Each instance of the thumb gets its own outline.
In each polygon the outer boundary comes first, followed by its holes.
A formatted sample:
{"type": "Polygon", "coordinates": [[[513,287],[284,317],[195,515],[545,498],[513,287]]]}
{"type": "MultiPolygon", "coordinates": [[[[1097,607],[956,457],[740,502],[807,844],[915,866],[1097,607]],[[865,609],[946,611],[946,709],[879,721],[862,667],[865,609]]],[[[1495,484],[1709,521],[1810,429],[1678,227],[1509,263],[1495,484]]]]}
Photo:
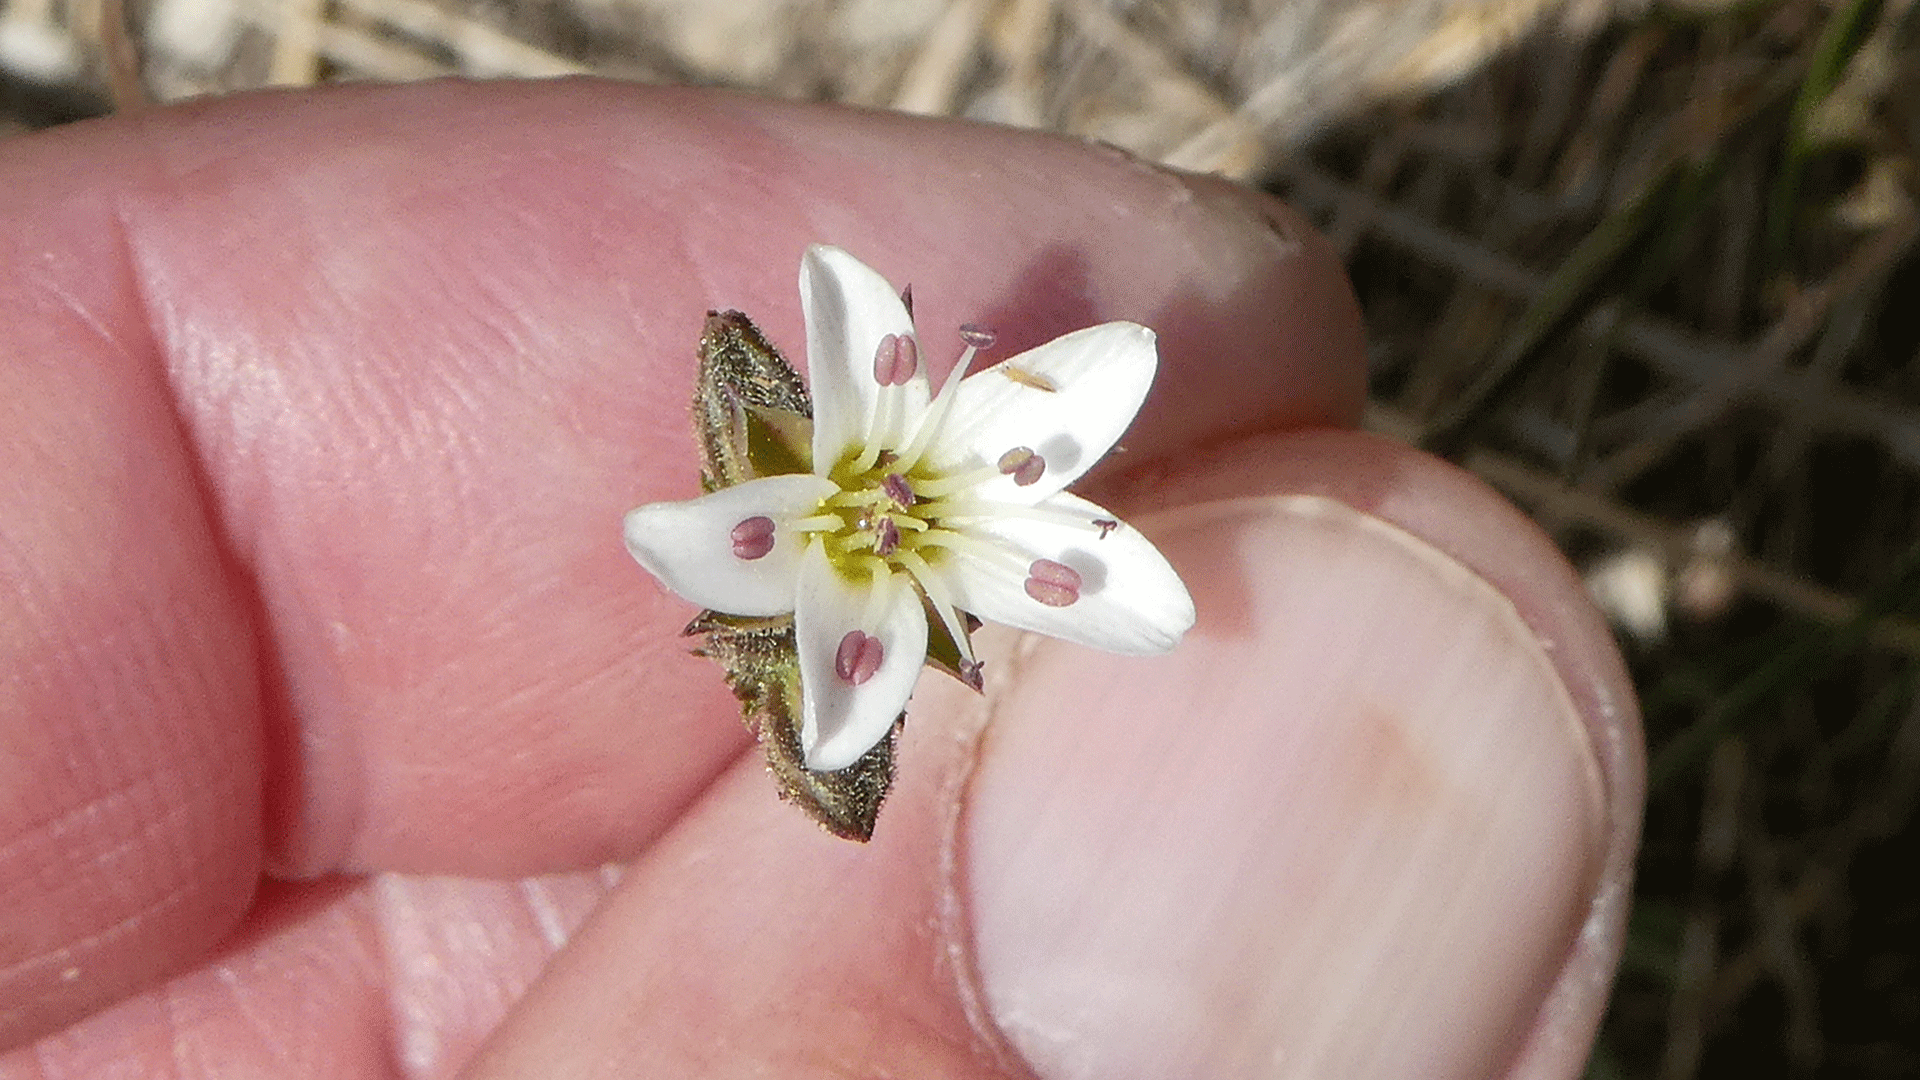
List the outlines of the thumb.
{"type": "Polygon", "coordinates": [[[1323,434],[1271,441],[1151,485],[1197,499],[1246,490],[1279,493],[1204,503],[1158,519],[1160,536],[1193,590],[1202,620],[1181,650],[1146,664],[1042,644],[1030,651],[986,735],[964,825],[974,954],[985,1012],[1041,1077],[1577,1076],[1600,1013],[1617,943],[1638,817],[1639,740],[1627,682],[1605,634],[1548,544],[1516,512],[1444,465],[1359,436],[1323,434]]]}
{"type": "Polygon", "coordinates": [[[1641,749],[1627,682],[1607,637],[1554,548],[1514,510],[1449,466],[1358,435],[1327,433],[1269,438],[1141,480],[1126,508],[1188,580],[1200,618],[1184,645],[1163,658],[1114,658],[1050,640],[1023,638],[995,657],[984,702],[945,680],[929,680],[904,738],[902,775],[872,846],[834,842],[774,801],[749,757],[638,863],[472,1063],[472,1077],[735,1074],[1100,1077],[1570,1077],[1580,1070],[1616,956],[1637,821],[1641,749]],[[1153,491],[1199,502],[1142,519],[1153,491]]]}

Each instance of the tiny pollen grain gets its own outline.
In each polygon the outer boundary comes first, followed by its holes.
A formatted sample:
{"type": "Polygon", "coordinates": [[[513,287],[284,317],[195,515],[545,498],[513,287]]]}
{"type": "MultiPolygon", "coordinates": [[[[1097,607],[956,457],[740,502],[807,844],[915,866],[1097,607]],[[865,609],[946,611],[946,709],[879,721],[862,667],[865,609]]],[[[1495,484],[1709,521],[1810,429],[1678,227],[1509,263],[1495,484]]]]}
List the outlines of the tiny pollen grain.
{"type": "Polygon", "coordinates": [[[1052,394],[1058,391],[1058,385],[1045,376],[1006,364],[1001,364],[996,368],[1005,376],[1017,384],[1052,394]]]}

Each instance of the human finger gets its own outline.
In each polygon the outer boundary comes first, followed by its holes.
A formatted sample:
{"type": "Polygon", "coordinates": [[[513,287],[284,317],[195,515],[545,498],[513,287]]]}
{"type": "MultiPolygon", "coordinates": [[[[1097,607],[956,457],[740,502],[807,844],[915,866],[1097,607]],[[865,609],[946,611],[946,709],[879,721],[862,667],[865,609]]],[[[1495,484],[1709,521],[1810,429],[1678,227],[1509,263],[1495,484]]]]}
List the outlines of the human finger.
{"type": "Polygon", "coordinates": [[[14,1038],[125,992],[203,950],[240,916],[262,861],[281,876],[386,867],[504,875],[590,864],[643,849],[744,747],[733,701],[676,637],[687,609],[654,589],[618,549],[617,520],[629,505],[694,491],[694,454],[683,423],[694,333],[709,306],[754,311],[778,341],[800,340],[791,274],[804,244],[833,239],[916,284],[924,325],[993,321],[1011,349],[1100,318],[1135,318],[1161,329],[1163,385],[1127,442],[1139,462],[1233,431],[1352,419],[1358,407],[1357,324],[1335,260],[1282,210],[1106,152],[1030,134],[695,93],[580,84],[365,88],[209,102],[12,141],[3,171],[10,375],[27,384],[57,370],[65,398],[23,384],[10,475],[5,521],[24,557],[11,562],[9,670],[46,673],[48,692],[16,696],[0,719],[4,744],[52,754],[71,768],[20,768],[12,780],[0,879],[11,883],[0,991],[14,1038]],[[107,887],[54,888],[63,867],[102,865],[104,852],[123,858],[107,887]]]}
{"type": "Polygon", "coordinates": [[[1451,467],[1375,439],[1329,433],[1263,437],[1201,455],[1121,495],[1164,512],[1141,521],[1192,586],[1200,619],[1180,649],[1156,659],[1112,657],[1044,639],[999,639],[984,700],[940,680],[922,689],[901,750],[911,764],[870,848],[853,848],[817,835],[766,796],[758,770],[744,761],[643,858],[492,1039],[472,1076],[639,1076],[805,1068],[936,1077],[1575,1076],[1581,1070],[1619,949],[1638,821],[1642,755],[1630,686],[1605,629],[1552,545],[1514,509],[1451,467]]]}

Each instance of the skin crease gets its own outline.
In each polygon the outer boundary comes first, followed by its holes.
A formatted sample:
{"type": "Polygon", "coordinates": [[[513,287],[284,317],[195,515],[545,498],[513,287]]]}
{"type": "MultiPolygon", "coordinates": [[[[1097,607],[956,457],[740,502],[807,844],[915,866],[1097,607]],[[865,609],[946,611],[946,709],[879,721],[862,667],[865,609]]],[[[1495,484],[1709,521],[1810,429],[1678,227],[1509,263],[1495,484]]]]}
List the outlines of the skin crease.
{"type": "MultiPolygon", "coordinates": [[[[775,797],[714,668],[685,654],[686,605],[657,587],[620,550],[619,515],[638,503],[693,495],[697,468],[685,413],[694,343],[709,307],[744,309],[804,367],[794,269],[806,243],[838,243],[913,291],[923,355],[944,371],[963,321],[994,326],[1000,357],[1103,319],[1136,319],[1159,331],[1163,370],[1125,448],[1077,488],[1125,513],[1161,501],[1136,479],[1304,428],[1351,426],[1364,393],[1359,319],[1334,255],[1287,209],[1211,180],[1184,181],[1113,152],[1026,133],[696,92],[577,82],[338,89],[197,103],[14,139],[0,158],[0,411],[0,673],[0,1048],[0,1080],[96,1075],[333,1077],[540,1075],[1026,1075],[981,1019],[955,929],[951,834],[984,704],[955,685],[924,681],[902,749],[903,775],[869,848],[828,839],[775,797]],[[540,990],[502,1027],[501,1017],[539,974],[540,990]],[[598,864],[632,860],[616,888],[598,864]]],[[[1470,566],[1521,559],[1507,592],[1554,611],[1572,580],[1549,546],[1465,539],[1449,551],[1470,566]]],[[[1318,479],[1264,477],[1263,490],[1291,490],[1415,455],[1354,438],[1317,445],[1318,479]]],[[[1408,466],[1426,521],[1487,512],[1488,496],[1441,469],[1408,466]]],[[[1563,661],[1575,695],[1624,685],[1602,639],[1583,638],[1563,661]]],[[[1539,1023],[1579,1032],[1605,981],[1539,1023]]],[[[1532,1075],[1574,1075],[1579,1061],[1564,1054],[1532,1075]]]]}

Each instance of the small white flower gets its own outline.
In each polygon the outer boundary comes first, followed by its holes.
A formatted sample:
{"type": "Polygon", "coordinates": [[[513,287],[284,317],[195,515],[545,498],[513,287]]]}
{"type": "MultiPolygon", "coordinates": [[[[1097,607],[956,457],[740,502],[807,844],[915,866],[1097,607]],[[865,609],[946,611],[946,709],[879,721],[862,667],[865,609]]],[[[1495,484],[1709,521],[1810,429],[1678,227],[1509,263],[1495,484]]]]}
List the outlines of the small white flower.
{"type": "Polygon", "coordinates": [[[812,472],[755,479],[692,500],[641,506],[625,516],[625,541],[633,557],[681,597],[716,611],[743,616],[794,615],[803,700],[801,742],[807,769],[843,769],[884,738],[909,699],[927,655],[930,610],[960,651],[962,677],[980,684],[963,613],[1118,653],[1151,654],[1171,650],[1195,621],[1192,600],[1172,568],[1147,540],[1103,509],[1062,490],[1108,451],[1137,414],[1158,367],[1154,333],[1144,326],[1118,321],[1077,331],[962,379],[977,348],[991,345],[991,334],[962,328],[967,349],[936,395],[931,392],[908,308],[881,275],[838,248],[814,246],[803,255],[800,278],[813,403],[812,472]]]}

